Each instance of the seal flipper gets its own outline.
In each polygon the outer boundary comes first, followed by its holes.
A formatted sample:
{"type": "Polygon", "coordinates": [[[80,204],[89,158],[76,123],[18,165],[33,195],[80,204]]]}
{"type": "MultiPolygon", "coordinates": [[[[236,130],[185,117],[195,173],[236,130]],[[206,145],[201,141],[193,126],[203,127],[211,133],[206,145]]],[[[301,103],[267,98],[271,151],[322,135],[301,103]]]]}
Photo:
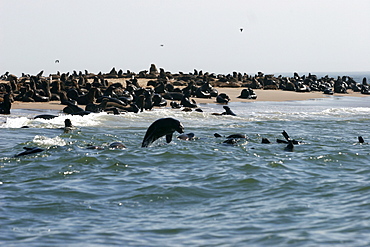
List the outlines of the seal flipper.
{"type": "Polygon", "coordinates": [[[152,142],[153,144],[154,140],[153,133],[146,135],[142,143],[142,147],[148,147],[152,142]]]}
{"type": "Polygon", "coordinates": [[[287,144],[288,142],[284,140],[278,139],[276,139],[276,142],[279,143],[283,143],[287,144]]]}
{"type": "Polygon", "coordinates": [[[360,143],[364,143],[365,142],[362,136],[358,136],[358,142],[360,143]]]}
{"type": "Polygon", "coordinates": [[[172,133],[167,135],[166,136],[166,142],[169,143],[172,141],[172,133]]]}
{"type": "Polygon", "coordinates": [[[287,141],[290,142],[291,140],[289,136],[285,130],[283,130],[282,134],[287,141]]]}

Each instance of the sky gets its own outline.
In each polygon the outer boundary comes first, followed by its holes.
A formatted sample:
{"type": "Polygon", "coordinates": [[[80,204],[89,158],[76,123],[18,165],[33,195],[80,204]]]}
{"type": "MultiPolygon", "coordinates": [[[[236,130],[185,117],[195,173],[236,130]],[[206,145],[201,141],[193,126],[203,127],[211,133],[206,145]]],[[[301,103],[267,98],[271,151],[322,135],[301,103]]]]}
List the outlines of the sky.
{"type": "Polygon", "coordinates": [[[0,0],[0,75],[7,71],[18,76],[22,73],[35,74],[43,70],[45,74],[88,70],[93,73],[108,72],[113,68],[137,72],[148,69],[152,63],[173,73],[181,72],[188,73],[195,69],[218,74],[226,74],[234,71],[251,74],[255,74],[259,71],[269,74],[291,72],[333,72],[370,71],[370,0],[193,0],[0,0]]]}

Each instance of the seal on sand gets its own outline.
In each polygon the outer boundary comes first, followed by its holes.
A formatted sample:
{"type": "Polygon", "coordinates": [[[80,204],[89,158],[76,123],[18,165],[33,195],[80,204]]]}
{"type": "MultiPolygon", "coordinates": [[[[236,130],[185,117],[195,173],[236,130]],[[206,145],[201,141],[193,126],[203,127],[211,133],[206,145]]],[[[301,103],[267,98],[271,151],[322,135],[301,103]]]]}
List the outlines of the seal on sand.
{"type": "Polygon", "coordinates": [[[5,94],[3,100],[4,101],[0,103],[0,114],[10,114],[11,104],[11,98],[10,94],[5,94]]]}
{"type": "Polygon", "coordinates": [[[147,130],[142,143],[142,147],[147,147],[156,140],[163,136],[166,136],[166,142],[169,143],[172,141],[172,134],[176,131],[180,133],[184,133],[184,127],[180,121],[173,118],[161,118],[152,123],[147,130]]]}

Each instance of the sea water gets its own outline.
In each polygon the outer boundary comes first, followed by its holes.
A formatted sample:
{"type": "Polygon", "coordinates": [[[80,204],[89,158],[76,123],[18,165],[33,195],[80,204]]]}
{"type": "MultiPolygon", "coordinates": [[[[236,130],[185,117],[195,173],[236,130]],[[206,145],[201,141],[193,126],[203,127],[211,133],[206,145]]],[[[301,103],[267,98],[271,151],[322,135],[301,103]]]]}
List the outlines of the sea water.
{"type": "Polygon", "coordinates": [[[358,142],[358,135],[370,142],[370,97],[329,96],[321,99],[281,102],[233,102],[228,105],[237,116],[216,116],[211,114],[223,112],[222,105],[214,104],[199,105],[203,112],[187,112],[166,108],[134,114],[113,115],[102,113],[83,116],[72,116],[49,110],[12,110],[10,115],[0,115],[0,245],[7,246],[267,246],[368,246],[370,242],[370,144],[358,142]],[[193,132],[197,139],[189,141],[178,140],[176,132],[171,143],[167,144],[163,136],[147,148],[141,148],[141,143],[147,129],[152,122],[162,117],[173,117],[182,122],[186,133],[193,132]],[[214,138],[215,133],[225,136],[236,133],[246,134],[249,138],[234,145],[223,145],[224,137],[214,138]],[[275,139],[283,139],[282,130],[303,144],[295,146],[293,152],[284,151],[286,144],[277,143],[275,139]],[[18,157],[13,156],[23,151],[23,147],[38,147],[45,150],[40,153],[18,157]],[[77,129],[65,134],[62,128],[67,117],[77,129]],[[124,143],[127,148],[123,150],[109,149],[109,144],[116,141],[124,143]],[[52,120],[32,119],[42,113],[59,115],[52,120]],[[87,150],[88,145],[99,145],[103,150],[87,150]],[[272,144],[261,144],[262,138],[268,138],[272,144]]]}

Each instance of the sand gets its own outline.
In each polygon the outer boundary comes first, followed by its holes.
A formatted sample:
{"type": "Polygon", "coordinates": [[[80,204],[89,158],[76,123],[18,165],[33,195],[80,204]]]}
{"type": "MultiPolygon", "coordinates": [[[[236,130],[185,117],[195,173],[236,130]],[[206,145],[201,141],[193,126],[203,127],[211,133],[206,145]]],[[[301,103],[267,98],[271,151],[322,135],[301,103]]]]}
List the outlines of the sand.
{"type": "MultiPolygon", "coordinates": [[[[304,100],[315,99],[319,98],[332,97],[321,92],[311,92],[299,93],[291,91],[273,90],[254,90],[258,98],[254,100],[237,98],[240,94],[243,88],[216,88],[219,93],[225,93],[231,98],[230,102],[243,102],[266,101],[274,102],[283,101],[291,101],[304,100]]],[[[12,109],[41,109],[58,110],[62,110],[66,106],[61,104],[57,100],[52,102],[43,103],[35,102],[14,102],[12,105],[12,109]]],[[[366,97],[366,95],[356,92],[352,92],[350,89],[348,94],[334,94],[337,96],[347,96],[362,97],[366,97]]],[[[193,98],[197,103],[217,103],[215,98],[210,99],[193,98]]],[[[81,108],[85,108],[82,105],[81,108]]]]}

